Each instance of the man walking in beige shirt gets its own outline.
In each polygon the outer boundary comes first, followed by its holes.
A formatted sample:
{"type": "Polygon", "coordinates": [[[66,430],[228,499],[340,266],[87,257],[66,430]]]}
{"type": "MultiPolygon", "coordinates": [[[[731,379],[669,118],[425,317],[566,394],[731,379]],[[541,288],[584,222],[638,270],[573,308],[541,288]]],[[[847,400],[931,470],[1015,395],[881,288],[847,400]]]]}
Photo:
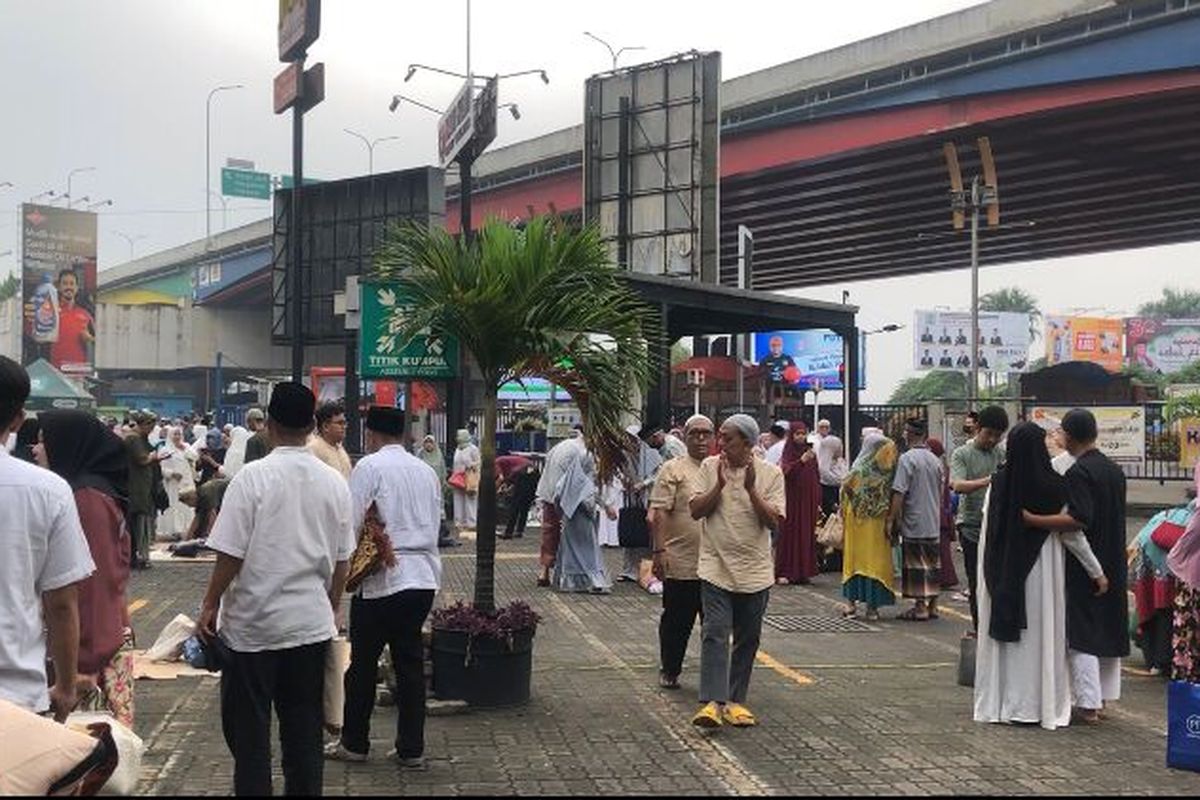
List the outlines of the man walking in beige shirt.
{"type": "Polygon", "coordinates": [[[691,516],[689,503],[714,434],[714,426],[710,418],[696,414],[684,424],[686,453],[665,463],[658,474],[650,496],[654,573],[663,582],[662,611],[659,627],[660,651],[660,687],[668,689],[678,689],[683,660],[695,621],[701,610],[701,584],[697,572],[702,524],[691,516]]]}
{"type": "Polygon", "coordinates": [[[760,432],[754,419],[742,413],[729,417],[720,427],[721,455],[704,459],[689,505],[691,516],[702,524],[698,565],[703,610],[700,700],[703,705],[691,720],[698,727],[712,729],[727,723],[739,728],[756,725],[756,718],[744,704],[758,647],[770,588],[775,581],[771,536],[785,514],[786,497],[781,469],[753,457],[753,449],[760,432]],[[729,643],[731,635],[734,645],[731,657],[729,643]]]}

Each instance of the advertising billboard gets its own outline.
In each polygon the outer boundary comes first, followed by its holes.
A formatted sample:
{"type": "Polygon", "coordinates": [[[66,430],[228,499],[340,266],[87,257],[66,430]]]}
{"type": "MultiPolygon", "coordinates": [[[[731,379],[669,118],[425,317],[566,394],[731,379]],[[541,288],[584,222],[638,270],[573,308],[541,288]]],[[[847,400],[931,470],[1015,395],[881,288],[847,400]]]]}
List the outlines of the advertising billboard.
{"type": "Polygon", "coordinates": [[[95,335],[94,311],[97,280],[97,217],[95,213],[41,205],[24,204],[22,208],[23,272],[23,362],[27,365],[40,358],[47,360],[57,369],[67,375],[90,375],[93,371],[95,335]]]}
{"type": "MultiPolygon", "coordinates": [[[[919,370],[946,369],[968,371],[971,367],[971,328],[972,316],[969,312],[919,311],[915,312],[914,337],[914,368],[919,370]]],[[[980,371],[1002,373],[1023,371],[1029,364],[1030,335],[1028,314],[1017,312],[979,312],[980,342],[980,371]]]]}
{"type": "Polygon", "coordinates": [[[721,53],[692,51],[657,62],[635,65],[590,77],[585,84],[584,133],[584,222],[597,224],[614,263],[633,272],[676,277],[710,283],[719,283],[719,219],[718,182],[719,174],[721,53]]]}
{"type": "Polygon", "coordinates": [[[1124,335],[1124,321],[1119,319],[1061,316],[1046,316],[1045,340],[1046,344],[1046,361],[1048,366],[1071,361],[1085,361],[1097,364],[1112,372],[1119,372],[1123,365],[1122,343],[1124,335]]]}
{"type": "MultiPolygon", "coordinates": [[[[844,348],[842,338],[830,329],[812,329],[810,330],[763,332],[754,334],[753,354],[755,362],[768,368],[768,377],[771,382],[802,390],[811,390],[818,381],[821,390],[840,390],[844,388],[844,348]]],[[[859,370],[857,384],[860,389],[866,388],[865,337],[859,337],[859,370]]]]}
{"type": "Polygon", "coordinates": [[[1140,366],[1164,374],[1173,374],[1200,359],[1200,319],[1160,319],[1135,317],[1126,320],[1126,359],[1131,366],[1140,366]]]}
{"type": "MultiPolygon", "coordinates": [[[[1144,406],[1117,406],[1113,407],[1091,407],[1087,409],[1096,417],[1098,432],[1096,447],[1116,463],[1141,464],[1145,462],[1146,437],[1146,421],[1144,406]]],[[[1038,406],[1030,409],[1028,418],[1048,431],[1060,427],[1062,418],[1072,408],[1063,406],[1038,406]]]]}

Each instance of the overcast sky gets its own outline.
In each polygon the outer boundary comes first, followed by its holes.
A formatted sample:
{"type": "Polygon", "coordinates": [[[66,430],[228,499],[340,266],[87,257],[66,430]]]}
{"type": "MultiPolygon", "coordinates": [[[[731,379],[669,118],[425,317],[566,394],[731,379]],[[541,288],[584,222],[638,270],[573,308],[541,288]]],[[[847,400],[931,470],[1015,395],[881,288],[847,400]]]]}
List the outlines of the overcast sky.
{"type": "MultiPolygon", "coordinates": [[[[204,233],[206,96],[216,85],[244,83],[244,89],[217,94],[212,106],[212,185],[219,191],[219,170],[228,156],[253,160],[260,171],[290,173],[290,117],[272,114],[271,85],[277,71],[276,0],[0,0],[0,110],[0,181],[15,184],[0,190],[0,203],[13,211],[0,216],[0,253],[19,250],[16,205],[50,188],[63,193],[70,169],[95,166],[74,178],[73,195],[115,202],[100,215],[99,269],[127,261],[130,246],[117,232],[135,237],[138,256],[201,238],[204,233]]],[[[520,103],[521,121],[502,115],[497,146],[581,122],[583,79],[611,65],[606,49],[581,35],[588,29],[618,45],[641,45],[647,49],[622,58],[647,60],[694,48],[720,50],[726,79],[976,4],[967,0],[848,0],[838,3],[809,0],[670,0],[581,3],[545,0],[474,0],[472,61],[478,72],[502,73],[537,67],[550,71],[549,87],[534,79],[505,82],[500,101],[520,103]]],[[[310,62],[326,62],[326,101],[307,116],[305,170],[310,177],[330,179],[366,173],[366,147],[342,129],[354,128],[368,137],[400,136],[376,147],[375,170],[384,171],[428,164],[436,158],[434,115],[409,106],[389,114],[388,101],[397,90],[443,108],[460,82],[427,73],[401,83],[410,61],[460,70],[465,67],[465,0],[325,0],[321,38],[310,52],[310,62]]],[[[1200,246],[1191,245],[987,269],[981,274],[982,291],[1015,284],[1035,293],[1045,311],[1087,308],[1125,313],[1195,272],[1200,246]]],[[[919,298],[921,307],[967,308],[970,276],[963,272],[820,288],[805,295],[839,301],[844,287],[861,307],[864,330],[894,321],[911,327],[913,305],[896,297],[919,298]]],[[[882,400],[909,371],[912,335],[906,331],[871,337],[867,400],[882,400]]],[[[268,215],[269,203],[227,199],[230,228],[268,215]]],[[[16,269],[15,255],[0,256],[0,276],[16,269]]],[[[220,200],[214,200],[213,231],[223,225],[220,200]]]]}

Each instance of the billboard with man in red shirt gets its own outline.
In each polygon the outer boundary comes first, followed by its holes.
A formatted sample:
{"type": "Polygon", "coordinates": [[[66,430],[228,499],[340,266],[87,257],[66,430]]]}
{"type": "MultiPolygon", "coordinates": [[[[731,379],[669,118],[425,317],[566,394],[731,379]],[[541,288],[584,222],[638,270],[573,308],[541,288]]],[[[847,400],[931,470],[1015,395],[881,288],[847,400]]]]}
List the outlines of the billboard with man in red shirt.
{"type": "Polygon", "coordinates": [[[23,358],[26,365],[42,357],[65,374],[75,376],[91,375],[94,367],[95,332],[94,311],[96,284],[97,217],[95,213],[42,205],[25,204],[22,208],[24,305],[23,358]]]}

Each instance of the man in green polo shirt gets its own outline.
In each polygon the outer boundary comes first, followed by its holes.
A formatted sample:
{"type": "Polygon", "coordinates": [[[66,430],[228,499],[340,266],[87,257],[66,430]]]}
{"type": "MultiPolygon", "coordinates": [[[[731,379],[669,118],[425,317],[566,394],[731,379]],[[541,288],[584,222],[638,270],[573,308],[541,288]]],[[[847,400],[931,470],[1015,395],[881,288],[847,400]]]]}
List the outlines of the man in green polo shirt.
{"type": "Polygon", "coordinates": [[[993,474],[1003,461],[1004,451],[1001,443],[1009,424],[1007,413],[1001,406],[988,406],[979,412],[975,436],[954,450],[951,458],[950,487],[961,496],[956,519],[956,526],[962,546],[969,585],[972,628],[967,636],[975,637],[978,622],[977,579],[978,547],[986,494],[993,474]]]}

